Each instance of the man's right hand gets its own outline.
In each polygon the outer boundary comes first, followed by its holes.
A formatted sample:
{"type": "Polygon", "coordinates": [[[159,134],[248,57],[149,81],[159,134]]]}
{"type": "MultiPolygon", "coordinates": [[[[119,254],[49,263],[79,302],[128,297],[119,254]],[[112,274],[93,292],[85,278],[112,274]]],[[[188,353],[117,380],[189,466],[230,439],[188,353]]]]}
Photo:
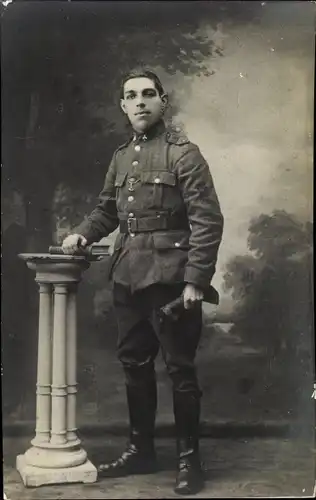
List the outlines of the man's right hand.
{"type": "Polygon", "coordinates": [[[80,247],[83,248],[87,246],[87,241],[85,237],[79,234],[71,234],[64,239],[62,244],[62,248],[65,254],[74,254],[80,247]]]}

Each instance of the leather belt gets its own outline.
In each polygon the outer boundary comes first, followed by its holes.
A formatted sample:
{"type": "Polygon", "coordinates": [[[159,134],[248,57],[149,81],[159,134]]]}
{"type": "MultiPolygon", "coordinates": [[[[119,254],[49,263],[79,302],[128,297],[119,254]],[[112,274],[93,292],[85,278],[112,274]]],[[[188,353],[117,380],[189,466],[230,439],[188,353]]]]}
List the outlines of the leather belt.
{"type": "Polygon", "coordinates": [[[149,232],[160,230],[172,230],[170,229],[179,230],[189,230],[189,224],[187,218],[183,216],[177,215],[157,214],[153,216],[135,217],[127,217],[123,219],[120,219],[120,233],[126,233],[130,234],[132,233],[149,232]]]}

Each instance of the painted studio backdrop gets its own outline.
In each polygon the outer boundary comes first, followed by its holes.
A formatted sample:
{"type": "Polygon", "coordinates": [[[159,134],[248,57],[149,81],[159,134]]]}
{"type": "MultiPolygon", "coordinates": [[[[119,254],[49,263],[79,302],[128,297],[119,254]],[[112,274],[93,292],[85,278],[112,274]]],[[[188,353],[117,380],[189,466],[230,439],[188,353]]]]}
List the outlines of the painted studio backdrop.
{"type": "MultiPolygon", "coordinates": [[[[312,215],[312,170],[314,62],[314,2],[202,2],[132,2],[13,2],[2,17],[2,311],[3,419],[8,425],[35,420],[35,402],[38,296],[33,274],[17,256],[18,252],[45,252],[93,209],[114,149],[126,140],[128,130],[118,105],[121,74],[139,64],[148,65],[159,74],[171,98],[166,119],[182,129],[200,148],[210,166],[225,219],[224,235],[213,285],[220,291],[220,306],[204,306],[204,331],[197,358],[203,395],[202,419],[205,425],[285,425],[292,433],[311,434],[314,420],[313,392],[312,215]]],[[[78,358],[78,425],[128,425],[123,375],[115,354],[117,329],[111,303],[111,288],[106,279],[107,259],[91,265],[80,286],[78,300],[79,319],[78,358]]],[[[159,385],[158,426],[173,421],[169,380],[160,357],[157,361],[159,385]]],[[[105,240],[113,242],[114,234],[105,240]]]]}

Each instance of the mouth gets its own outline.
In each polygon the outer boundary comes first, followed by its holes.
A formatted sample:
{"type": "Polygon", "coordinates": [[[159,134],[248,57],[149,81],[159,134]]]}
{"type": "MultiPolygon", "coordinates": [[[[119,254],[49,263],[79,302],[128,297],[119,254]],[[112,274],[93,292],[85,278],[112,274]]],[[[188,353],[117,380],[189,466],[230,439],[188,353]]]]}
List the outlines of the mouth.
{"type": "Polygon", "coordinates": [[[137,113],[136,112],[136,116],[146,116],[150,115],[150,112],[148,111],[142,111],[137,113]]]}

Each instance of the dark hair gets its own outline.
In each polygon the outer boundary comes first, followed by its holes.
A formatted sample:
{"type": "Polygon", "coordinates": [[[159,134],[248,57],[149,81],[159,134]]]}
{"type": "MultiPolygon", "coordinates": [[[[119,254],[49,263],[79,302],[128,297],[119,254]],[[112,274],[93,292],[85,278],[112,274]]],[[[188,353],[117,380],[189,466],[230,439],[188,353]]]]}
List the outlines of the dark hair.
{"type": "Polygon", "coordinates": [[[124,86],[127,81],[134,78],[147,78],[151,80],[154,84],[156,89],[160,96],[162,96],[165,92],[161,82],[158,76],[153,72],[149,70],[137,69],[129,72],[124,76],[121,83],[120,96],[121,99],[124,98],[124,86]]]}

